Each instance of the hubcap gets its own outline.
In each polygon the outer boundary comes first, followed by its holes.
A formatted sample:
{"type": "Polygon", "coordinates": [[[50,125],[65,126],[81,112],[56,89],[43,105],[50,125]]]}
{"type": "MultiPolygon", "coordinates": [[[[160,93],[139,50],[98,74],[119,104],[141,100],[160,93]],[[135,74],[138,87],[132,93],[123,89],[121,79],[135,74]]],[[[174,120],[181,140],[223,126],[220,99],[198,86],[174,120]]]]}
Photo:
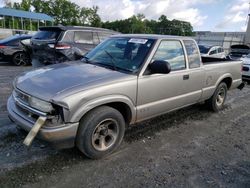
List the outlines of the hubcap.
{"type": "Polygon", "coordinates": [[[221,88],[218,93],[217,95],[216,102],[217,106],[221,106],[224,102],[225,98],[225,95],[226,93],[224,88],[221,88]]]}
{"type": "Polygon", "coordinates": [[[26,65],[28,60],[25,54],[21,53],[17,54],[14,58],[15,64],[20,66],[21,65],[26,65]]]}
{"type": "Polygon", "coordinates": [[[92,144],[95,149],[99,151],[104,151],[111,147],[116,142],[118,135],[119,131],[118,122],[115,120],[110,118],[102,121],[97,125],[92,135],[92,144]]]}

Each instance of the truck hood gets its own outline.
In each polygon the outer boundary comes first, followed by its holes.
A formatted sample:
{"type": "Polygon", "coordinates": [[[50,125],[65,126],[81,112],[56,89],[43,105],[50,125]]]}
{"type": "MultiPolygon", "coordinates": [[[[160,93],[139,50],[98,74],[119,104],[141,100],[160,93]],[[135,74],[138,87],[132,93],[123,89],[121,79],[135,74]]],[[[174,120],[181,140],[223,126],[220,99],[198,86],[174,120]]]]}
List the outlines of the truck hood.
{"type": "Polygon", "coordinates": [[[131,76],[131,75],[112,70],[102,67],[91,64],[88,64],[78,61],[74,62],[71,62],[59,64],[37,69],[24,73],[17,77],[14,84],[16,88],[30,95],[37,97],[46,101],[50,100],[56,95],[69,90],[75,89],[76,91],[83,90],[90,86],[94,86],[97,84],[105,84],[105,82],[113,81],[118,80],[131,76]]]}

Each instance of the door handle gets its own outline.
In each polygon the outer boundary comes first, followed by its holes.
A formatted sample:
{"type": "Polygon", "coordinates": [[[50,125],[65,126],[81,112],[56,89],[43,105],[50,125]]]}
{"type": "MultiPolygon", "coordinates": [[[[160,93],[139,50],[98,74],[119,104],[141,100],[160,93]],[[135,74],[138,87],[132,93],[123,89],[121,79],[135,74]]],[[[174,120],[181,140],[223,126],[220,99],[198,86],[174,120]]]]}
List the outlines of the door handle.
{"type": "Polygon", "coordinates": [[[188,80],[189,79],[189,75],[183,75],[183,80],[188,80]]]}

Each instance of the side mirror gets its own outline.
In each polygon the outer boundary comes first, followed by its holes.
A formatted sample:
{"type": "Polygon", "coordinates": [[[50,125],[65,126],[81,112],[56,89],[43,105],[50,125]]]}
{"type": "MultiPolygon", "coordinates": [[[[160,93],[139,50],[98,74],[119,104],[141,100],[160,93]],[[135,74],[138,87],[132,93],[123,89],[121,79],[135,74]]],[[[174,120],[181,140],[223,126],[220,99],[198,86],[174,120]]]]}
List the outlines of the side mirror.
{"type": "Polygon", "coordinates": [[[171,68],[170,64],[166,61],[160,60],[156,60],[152,62],[149,66],[149,67],[151,74],[167,74],[171,72],[171,68]]]}

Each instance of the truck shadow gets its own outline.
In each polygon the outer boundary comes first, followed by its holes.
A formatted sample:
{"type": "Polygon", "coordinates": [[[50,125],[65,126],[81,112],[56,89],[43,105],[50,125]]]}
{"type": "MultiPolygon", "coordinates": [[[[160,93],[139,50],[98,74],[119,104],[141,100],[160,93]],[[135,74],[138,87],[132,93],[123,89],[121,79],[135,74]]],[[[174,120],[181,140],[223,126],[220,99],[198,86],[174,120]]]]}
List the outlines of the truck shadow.
{"type": "MultiPolygon", "coordinates": [[[[212,113],[214,113],[207,109],[205,105],[196,104],[176,111],[171,112],[167,114],[151,119],[137,124],[128,128],[125,135],[125,141],[129,143],[140,140],[144,138],[153,138],[157,132],[168,129],[172,127],[178,127],[178,126],[186,121],[193,120],[202,120],[206,118],[212,114],[212,113]]],[[[227,108],[227,106],[224,107],[227,108]]]]}
{"type": "MultiPolygon", "coordinates": [[[[13,168],[10,170],[0,171],[0,182],[5,182],[5,185],[10,186],[20,185],[24,185],[27,183],[35,183],[41,181],[39,178],[41,176],[55,174],[60,172],[65,169],[72,167],[70,166],[78,165],[84,162],[84,166],[91,166],[95,165],[96,161],[86,158],[77,148],[61,150],[57,151],[52,148],[41,141],[36,140],[33,144],[31,149],[29,150],[26,148],[20,143],[17,144],[23,149],[19,149],[22,154],[25,155],[20,163],[25,160],[30,160],[27,164],[22,164],[18,167],[13,168]],[[43,153],[47,153],[44,157],[38,160],[36,158],[38,154],[42,155],[43,153]],[[44,144],[44,148],[40,148],[41,144],[44,144]],[[15,181],[14,181],[9,177],[15,177],[15,181]],[[34,173],[37,176],[33,176],[34,173]],[[29,151],[34,150],[33,152],[29,151]]],[[[172,127],[177,127],[186,121],[192,120],[192,121],[205,119],[214,113],[210,111],[203,105],[194,105],[189,107],[160,116],[147,121],[142,122],[128,128],[125,134],[124,140],[126,144],[121,147],[126,147],[131,143],[138,141],[145,138],[149,138],[153,139],[156,135],[157,132],[168,129],[172,127]]],[[[3,139],[13,142],[21,142],[25,134],[19,131],[18,133],[12,132],[16,138],[6,135],[3,139]]],[[[111,158],[106,159],[104,158],[99,161],[112,160],[111,158]]],[[[227,104],[226,108],[229,106],[227,104]]]]}

